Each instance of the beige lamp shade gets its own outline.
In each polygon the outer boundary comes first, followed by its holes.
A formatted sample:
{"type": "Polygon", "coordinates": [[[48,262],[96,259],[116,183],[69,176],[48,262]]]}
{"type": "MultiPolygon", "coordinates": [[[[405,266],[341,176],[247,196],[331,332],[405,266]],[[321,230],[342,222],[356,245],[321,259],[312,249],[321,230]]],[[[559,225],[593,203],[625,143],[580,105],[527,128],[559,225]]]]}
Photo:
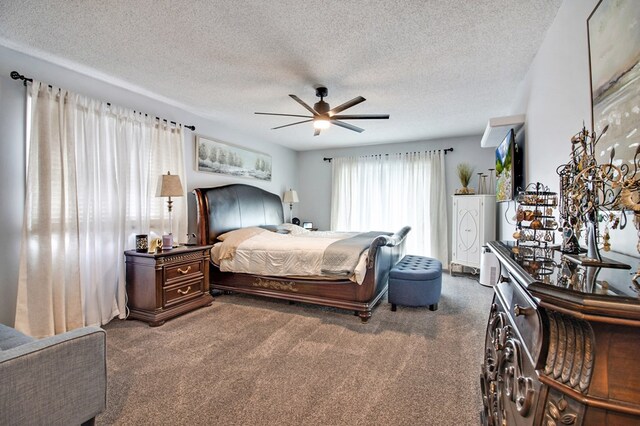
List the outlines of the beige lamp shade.
{"type": "Polygon", "coordinates": [[[173,202],[170,197],[181,197],[184,195],[182,186],[179,175],[171,175],[169,171],[167,174],[161,176],[159,192],[159,197],[168,197],[167,206],[168,207],[170,231],[168,235],[163,235],[163,249],[169,249],[173,248],[172,219],[172,206],[173,202]]]}
{"type": "Polygon", "coordinates": [[[184,195],[182,186],[179,175],[171,175],[169,171],[166,175],[162,175],[160,192],[159,196],[164,197],[179,197],[184,195]]]}
{"type": "Polygon", "coordinates": [[[291,204],[300,202],[299,201],[298,196],[296,191],[289,189],[291,190],[284,192],[283,202],[291,204]]]}
{"type": "Polygon", "coordinates": [[[291,189],[289,190],[284,192],[283,203],[288,203],[290,208],[290,219],[292,223],[293,215],[292,211],[293,207],[293,204],[299,202],[298,196],[296,191],[291,189]]]}

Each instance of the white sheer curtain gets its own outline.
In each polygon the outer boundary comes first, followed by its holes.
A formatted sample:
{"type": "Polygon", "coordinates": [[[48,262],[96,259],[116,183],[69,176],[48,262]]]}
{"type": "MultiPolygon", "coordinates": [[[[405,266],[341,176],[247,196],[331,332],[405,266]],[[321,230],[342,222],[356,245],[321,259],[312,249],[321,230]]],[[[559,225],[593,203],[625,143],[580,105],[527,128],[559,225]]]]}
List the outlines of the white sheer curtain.
{"type": "MultiPolygon", "coordinates": [[[[169,170],[185,183],[182,128],[172,128],[131,110],[117,107],[60,89],[35,82],[29,87],[30,113],[26,194],[16,317],[16,328],[34,337],[44,337],[87,325],[103,325],[116,316],[124,318],[126,314],[124,250],[135,247],[135,234],[153,232],[162,234],[167,214],[163,199],[155,197],[158,177],[169,170]]],[[[174,199],[174,229],[177,236],[186,232],[186,202],[183,197],[174,199]]]]}
{"type": "Polygon", "coordinates": [[[448,201],[447,196],[445,170],[445,155],[443,151],[432,151],[427,153],[427,156],[430,161],[430,181],[431,185],[429,192],[429,211],[430,245],[430,250],[427,255],[439,259],[444,265],[448,265],[448,241],[449,233],[448,226],[447,205],[448,201]]]}
{"type": "Polygon", "coordinates": [[[436,257],[446,264],[448,258],[446,200],[446,192],[444,168],[444,154],[440,151],[358,157],[334,158],[332,162],[332,184],[331,229],[343,231],[364,231],[375,230],[396,231],[406,225],[413,227],[407,238],[407,253],[436,257]]]}

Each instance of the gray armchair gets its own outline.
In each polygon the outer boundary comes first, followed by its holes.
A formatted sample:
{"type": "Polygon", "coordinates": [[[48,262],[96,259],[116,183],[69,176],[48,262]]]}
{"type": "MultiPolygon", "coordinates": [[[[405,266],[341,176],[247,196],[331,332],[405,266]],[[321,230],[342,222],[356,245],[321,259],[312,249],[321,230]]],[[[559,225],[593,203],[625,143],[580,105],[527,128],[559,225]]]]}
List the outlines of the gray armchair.
{"type": "Polygon", "coordinates": [[[23,334],[12,328],[0,324],[0,425],[47,424],[76,425],[93,423],[95,416],[106,408],[106,333],[100,327],[85,327],[51,337],[37,340],[23,334]]]}

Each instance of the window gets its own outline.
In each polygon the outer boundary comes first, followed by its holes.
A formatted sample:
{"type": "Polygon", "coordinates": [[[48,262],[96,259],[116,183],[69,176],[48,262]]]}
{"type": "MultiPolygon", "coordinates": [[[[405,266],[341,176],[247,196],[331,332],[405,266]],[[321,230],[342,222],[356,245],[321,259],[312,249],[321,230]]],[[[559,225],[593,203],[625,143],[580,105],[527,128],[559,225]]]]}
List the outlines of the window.
{"type": "Polygon", "coordinates": [[[408,224],[412,229],[407,238],[407,253],[436,257],[447,262],[447,244],[446,191],[444,177],[444,153],[437,151],[360,157],[334,158],[332,162],[332,192],[331,229],[341,231],[397,231],[408,224]]]}

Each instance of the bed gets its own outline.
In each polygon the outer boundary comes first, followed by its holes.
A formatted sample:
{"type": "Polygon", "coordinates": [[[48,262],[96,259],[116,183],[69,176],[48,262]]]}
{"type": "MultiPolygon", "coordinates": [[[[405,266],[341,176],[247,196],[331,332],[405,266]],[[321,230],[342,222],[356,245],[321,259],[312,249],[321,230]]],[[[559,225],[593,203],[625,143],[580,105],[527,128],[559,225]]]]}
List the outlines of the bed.
{"type": "MultiPolygon", "coordinates": [[[[364,274],[359,283],[344,277],[304,277],[280,276],[276,274],[262,275],[221,271],[220,265],[212,260],[210,266],[210,287],[217,290],[236,292],[327,306],[354,311],[366,323],[372,315],[372,310],[387,291],[389,270],[404,256],[404,242],[410,227],[405,227],[394,234],[375,236],[365,254],[364,265],[364,274]]],[[[216,244],[221,235],[244,228],[278,226],[284,223],[283,204],[279,196],[253,186],[241,184],[234,184],[209,188],[198,188],[193,191],[197,206],[197,235],[199,244],[216,244]]]]}

